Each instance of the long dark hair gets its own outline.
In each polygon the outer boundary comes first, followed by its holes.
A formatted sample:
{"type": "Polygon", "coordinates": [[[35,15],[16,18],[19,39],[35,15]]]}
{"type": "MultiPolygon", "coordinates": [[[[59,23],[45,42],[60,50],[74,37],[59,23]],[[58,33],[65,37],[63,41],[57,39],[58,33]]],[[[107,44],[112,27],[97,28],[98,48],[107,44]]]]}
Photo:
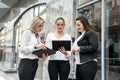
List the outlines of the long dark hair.
{"type": "MultiPolygon", "coordinates": [[[[76,18],[76,21],[81,21],[81,22],[83,25],[86,31],[90,31],[93,32],[97,37],[99,41],[99,36],[98,35],[92,28],[87,18],[83,16],[78,16],[80,17],[76,18]]],[[[80,32],[80,34],[81,34],[81,33],[80,32]]]]}
{"type": "Polygon", "coordinates": [[[76,21],[81,21],[81,22],[83,25],[86,31],[88,30],[94,33],[96,32],[92,29],[92,28],[87,18],[83,16],[78,16],[80,17],[76,18],[76,21]]]}

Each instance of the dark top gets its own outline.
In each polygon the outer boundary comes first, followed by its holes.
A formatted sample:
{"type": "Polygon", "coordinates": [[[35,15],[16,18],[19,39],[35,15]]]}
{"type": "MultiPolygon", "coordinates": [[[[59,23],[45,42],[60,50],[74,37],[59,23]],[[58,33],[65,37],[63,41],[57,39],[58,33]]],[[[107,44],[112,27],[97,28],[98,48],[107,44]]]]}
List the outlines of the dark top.
{"type": "Polygon", "coordinates": [[[83,63],[81,62],[86,62],[94,59],[97,58],[98,45],[98,41],[97,36],[96,34],[90,31],[86,31],[82,38],[77,42],[78,46],[80,46],[80,53],[79,51],[80,55],[80,62],[83,63]]]}

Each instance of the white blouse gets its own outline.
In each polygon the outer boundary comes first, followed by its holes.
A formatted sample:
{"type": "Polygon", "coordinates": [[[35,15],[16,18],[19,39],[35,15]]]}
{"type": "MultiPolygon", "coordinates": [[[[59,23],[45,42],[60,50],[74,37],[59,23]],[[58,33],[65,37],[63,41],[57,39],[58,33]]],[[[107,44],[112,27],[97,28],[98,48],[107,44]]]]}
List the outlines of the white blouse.
{"type": "MultiPolygon", "coordinates": [[[[50,33],[47,35],[46,42],[46,46],[51,49],[52,49],[52,40],[70,40],[72,44],[71,36],[68,34],[67,33],[62,36],[62,37],[58,39],[55,35],[54,33],[50,33]]],[[[56,54],[50,55],[50,60],[68,60],[70,55],[71,55],[70,51],[66,51],[68,52],[68,55],[66,55],[62,53],[59,51],[57,51],[56,54]]]]}
{"type": "MultiPolygon", "coordinates": [[[[80,55],[78,51],[75,53],[75,58],[76,64],[80,64],[80,55]]],[[[75,41],[73,45],[73,47],[76,46],[78,46],[77,43],[83,36],[85,34],[85,30],[75,41]]]]}
{"type": "Polygon", "coordinates": [[[29,30],[25,30],[22,35],[21,37],[20,50],[19,48],[20,53],[19,51],[19,57],[22,58],[36,59],[39,58],[35,55],[31,53],[36,49],[33,47],[39,43],[41,43],[40,37],[36,38],[34,33],[33,33],[29,30]]]}
{"type": "MultiPolygon", "coordinates": [[[[70,61],[71,68],[70,71],[69,78],[74,79],[76,79],[76,74],[75,76],[76,72],[76,64],[83,64],[81,63],[80,62],[80,55],[78,50],[76,53],[75,51],[75,55],[72,54],[70,61]]],[[[85,34],[85,30],[74,42],[72,47],[78,46],[77,43],[83,36],[85,34]]]]}

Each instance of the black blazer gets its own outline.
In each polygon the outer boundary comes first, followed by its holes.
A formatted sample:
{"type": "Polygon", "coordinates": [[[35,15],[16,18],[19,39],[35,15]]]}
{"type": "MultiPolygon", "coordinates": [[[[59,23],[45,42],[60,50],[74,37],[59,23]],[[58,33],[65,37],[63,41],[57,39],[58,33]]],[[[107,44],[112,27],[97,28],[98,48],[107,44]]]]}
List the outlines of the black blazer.
{"type": "Polygon", "coordinates": [[[80,62],[86,62],[94,59],[97,58],[98,44],[98,40],[97,35],[90,31],[86,31],[82,38],[77,42],[78,46],[80,46],[80,53],[79,51],[80,55],[80,62]]]}

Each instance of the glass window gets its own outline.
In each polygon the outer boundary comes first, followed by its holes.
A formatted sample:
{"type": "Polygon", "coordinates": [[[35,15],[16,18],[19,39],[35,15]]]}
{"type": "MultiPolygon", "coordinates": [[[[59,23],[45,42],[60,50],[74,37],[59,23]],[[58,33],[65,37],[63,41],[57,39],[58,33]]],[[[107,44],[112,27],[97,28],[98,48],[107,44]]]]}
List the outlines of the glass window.
{"type": "MultiPolygon", "coordinates": [[[[13,51],[12,52],[13,48],[13,43],[12,45],[13,37],[13,30],[11,29],[8,30],[8,28],[4,27],[0,34],[0,46],[4,47],[5,49],[4,48],[2,52],[0,52],[0,63],[4,63],[3,64],[8,66],[6,67],[10,67],[11,66],[10,62],[11,64],[11,60],[10,57],[12,57],[11,54],[13,51]]],[[[9,24],[9,26],[13,26],[11,25],[9,24]]]]}
{"type": "Polygon", "coordinates": [[[107,18],[106,22],[107,27],[108,26],[112,25],[112,2],[108,2],[107,4],[106,2],[106,20],[107,18]]]}
{"type": "Polygon", "coordinates": [[[120,76],[120,49],[119,51],[120,47],[120,31],[119,33],[120,27],[120,17],[119,19],[120,13],[120,3],[119,5],[120,0],[105,0],[105,6],[106,6],[105,10],[106,14],[105,13],[106,17],[105,16],[106,20],[106,24],[105,27],[106,25],[106,31],[105,29],[106,33],[106,49],[105,47],[106,51],[106,58],[105,60],[106,64],[105,62],[106,66],[106,80],[110,80],[114,79],[115,80],[119,80],[120,78],[119,74],[120,76]]]}
{"type": "Polygon", "coordinates": [[[35,16],[37,16],[39,12],[39,7],[37,7],[39,6],[35,7],[35,16]]]}
{"type": "MultiPolygon", "coordinates": [[[[104,34],[105,38],[105,80],[119,80],[120,78],[120,49],[120,3],[119,5],[120,0],[105,0],[105,29],[104,27],[105,31],[105,36],[104,34]]],[[[99,46],[98,57],[98,61],[99,67],[96,78],[96,80],[98,80],[97,78],[99,77],[100,80],[101,76],[100,78],[101,70],[101,51],[102,51],[101,49],[101,2],[96,2],[98,3],[95,3],[91,5],[87,6],[83,8],[81,8],[78,10],[79,14],[85,15],[87,17],[91,24],[94,29],[98,33],[99,37],[99,42],[100,44],[99,43],[100,48],[99,46]]],[[[88,1],[92,1],[90,0],[80,0],[84,3],[88,1]]]]}

